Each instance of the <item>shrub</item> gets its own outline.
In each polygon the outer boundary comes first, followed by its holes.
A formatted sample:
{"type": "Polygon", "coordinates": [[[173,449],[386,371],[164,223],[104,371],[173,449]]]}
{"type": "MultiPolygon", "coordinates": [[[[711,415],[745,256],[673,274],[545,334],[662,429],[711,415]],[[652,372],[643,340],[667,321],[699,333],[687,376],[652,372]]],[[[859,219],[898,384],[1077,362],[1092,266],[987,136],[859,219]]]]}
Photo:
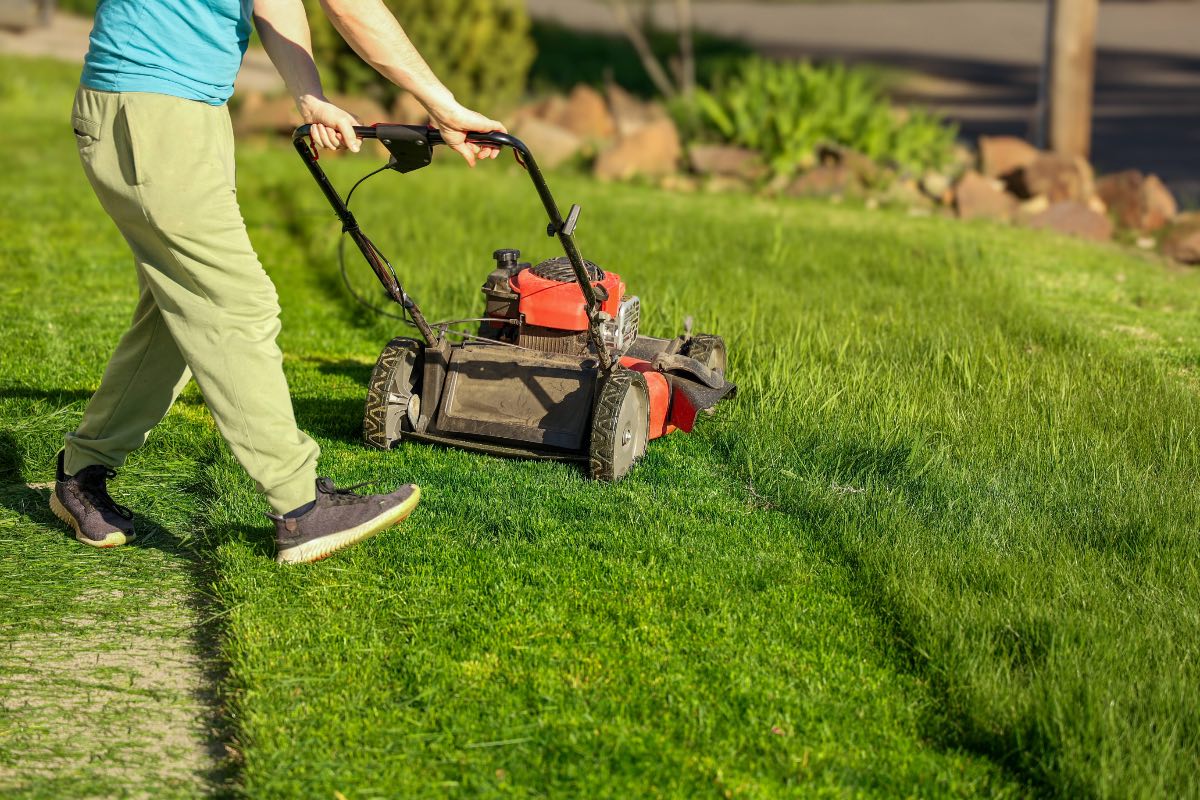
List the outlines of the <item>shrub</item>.
{"type": "Polygon", "coordinates": [[[874,72],[837,64],[817,65],[807,62],[775,62],[756,57],[742,60],[730,73],[716,79],[710,90],[697,90],[694,123],[700,135],[759,150],[774,172],[786,175],[811,164],[820,146],[839,146],[854,149],[877,161],[913,171],[943,167],[951,158],[957,130],[932,112],[916,109],[901,113],[890,105],[874,72]]]}
{"type": "MultiPolygon", "coordinates": [[[[525,87],[530,66],[535,55],[525,4],[519,0],[385,0],[433,70],[464,104],[479,107],[485,113],[496,114],[498,109],[516,103],[525,87]]],[[[368,93],[388,105],[400,91],[383,79],[361,60],[344,41],[321,12],[318,0],[305,0],[312,29],[314,52],[329,91],[368,93]]]]}

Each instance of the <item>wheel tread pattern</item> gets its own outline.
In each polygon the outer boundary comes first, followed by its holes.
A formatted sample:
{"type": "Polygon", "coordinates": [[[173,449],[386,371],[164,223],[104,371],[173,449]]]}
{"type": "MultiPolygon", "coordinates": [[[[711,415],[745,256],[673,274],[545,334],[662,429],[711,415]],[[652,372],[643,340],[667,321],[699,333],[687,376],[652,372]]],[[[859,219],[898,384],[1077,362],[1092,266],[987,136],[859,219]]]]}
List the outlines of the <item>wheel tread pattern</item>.
{"type": "Polygon", "coordinates": [[[624,476],[616,475],[615,456],[618,444],[618,423],[621,407],[628,391],[641,391],[648,401],[649,393],[645,378],[636,371],[618,368],[601,385],[593,415],[589,453],[589,473],[594,480],[612,482],[624,476]]]}
{"type": "Polygon", "coordinates": [[[371,447],[383,450],[389,450],[393,442],[387,436],[387,400],[396,367],[407,352],[414,348],[420,348],[421,344],[415,340],[407,337],[396,337],[385,346],[376,363],[369,382],[364,412],[363,437],[366,444],[371,447]]]}

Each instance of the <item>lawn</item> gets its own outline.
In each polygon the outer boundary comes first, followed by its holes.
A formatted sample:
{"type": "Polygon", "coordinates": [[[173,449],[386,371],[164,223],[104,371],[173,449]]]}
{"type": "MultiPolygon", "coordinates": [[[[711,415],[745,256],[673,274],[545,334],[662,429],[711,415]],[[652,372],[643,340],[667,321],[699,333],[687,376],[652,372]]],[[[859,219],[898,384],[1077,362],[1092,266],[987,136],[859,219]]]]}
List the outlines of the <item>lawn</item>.
{"type": "MultiPolygon", "coordinates": [[[[253,142],[241,147],[238,187],[250,233],[281,293],[284,351],[299,421],[323,446],[322,472],[339,482],[420,483],[425,500],[405,526],[315,566],[283,570],[273,563],[266,509],[221,442],[194,386],[117,479],[116,495],[144,515],[147,545],[110,553],[83,552],[42,506],[62,433],[76,422],[133,307],[134,279],[126,250],[81,177],[66,119],[75,69],[0,59],[0,111],[7,122],[0,242],[0,582],[0,792],[8,796],[117,795],[148,769],[150,755],[111,746],[105,770],[60,750],[30,749],[35,713],[12,702],[24,662],[11,656],[33,640],[70,642],[75,618],[138,619],[147,597],[175,592],[200,611],[204,636],[179,627],[153,635],[188,639],[199,651],[215,638],[221,669],[214,675],[235,757],[226,778],[249,797],[370,797],[1195,796],[1200,756],[1200,582],[1197,571],[1200,277],[1141,255],[1025,231],[811,203],[672,193],[553,175],[559,199],[584,206],[578,237],[584,255],[620,273],[643,299],[645,330],[672,336],[685,316],[728,339],[739,396],[687,435],[657,442],[625,482],[598,486],[570,466],[512,461],[413,445],[370,452],[358,442],[364,388],[376,353],[400,329],[349,302],[336,274],[337,225],[293,152],[253,142]]],[[[433,318],[474,316],[493,248],[520,247],[530,257],[554,255],[535,197],[516,167],[494,163],[472,172],[446,158],[421,174],[380,176],[355,195],[360,218],[433,318]]],[[[360,156],[326,162],[342,188],[377,161],[360,156]]],[[[205,787],[183,779],[155,786],[157,796],[191,796],[205,787]]],[[[89,692],[88,671],[45,692],[89,692]]],[[[139,730],[119,705],[89,711],[139,730]]],[[[356,286],[371,291],[368,268],[352,261],[356,286]]]]}

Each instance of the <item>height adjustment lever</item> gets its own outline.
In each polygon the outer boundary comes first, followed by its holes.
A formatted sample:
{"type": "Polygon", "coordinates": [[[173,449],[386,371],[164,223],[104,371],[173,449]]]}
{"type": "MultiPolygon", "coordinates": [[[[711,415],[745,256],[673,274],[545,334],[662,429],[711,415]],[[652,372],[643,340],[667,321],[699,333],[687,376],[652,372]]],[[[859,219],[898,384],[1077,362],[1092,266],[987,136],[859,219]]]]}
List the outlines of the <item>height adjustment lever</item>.
{"type": "Polygon", "coordinates": [[[577,204],[573,204],[565,221],[559,227],[552,221],[547,227],[547,235],[553,237],[561,233],[572,237],[578,222],[581,211],[581,207],[577,204]]]}

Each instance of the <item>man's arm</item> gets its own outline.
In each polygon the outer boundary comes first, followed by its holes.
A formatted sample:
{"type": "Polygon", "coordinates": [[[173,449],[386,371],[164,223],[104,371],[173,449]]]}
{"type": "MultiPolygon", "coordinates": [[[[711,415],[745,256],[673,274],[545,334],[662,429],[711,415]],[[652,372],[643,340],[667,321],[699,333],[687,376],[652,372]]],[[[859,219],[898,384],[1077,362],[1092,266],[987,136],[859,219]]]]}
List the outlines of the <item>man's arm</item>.
{"type": "Polygon", "coordinates": [[[316,145],[329,149],[337,149],[344,144],[354,151],[359,151],[360,143],[353,133],[354,117],[325,99],[319,75],[311,50],[311,33],[302,0],[256,0],[254,7],[254,21],[265,50],[287,85],[305,122],[312,124],[312,135],[316,145]]]}
{"type": "Polygon", "coordinates": [[[499,150],[493,147],[475,145],[466,142],[466,134],[472,132],[507,131],[502,124],[462,106],[433,73],[411,42],[396,19],[381,0],[320,0],[330,21],[348,43],[366,62],[387,79],[414,95],[429,112],[433,125],[441,131],[444,140],[473,166],[477,157],[497,157],[499,150]]]}
{"type": "MultiPolygon", "coordinates": [[[[393,16],[380,0],[321,0],[332,23],[360,56],[385,77],[414,95],[429,111],[432,123],[441,130],[445,141],[473,166],[478,157],[496,157],[498,149],[466,143],[467,132],[505,131],[502,124],[461,106],[428,67],[393,16]]],[[[312,123],[314,140],[321,146],[335,149],[344,143],[358,151],[359,143],[352,130],[355,120],[351,115],[325,100],[311,49],[311,36],[302,0],[255,0],[255,22],[267,53],[283,77],[306,122],[312,123]]]]}

